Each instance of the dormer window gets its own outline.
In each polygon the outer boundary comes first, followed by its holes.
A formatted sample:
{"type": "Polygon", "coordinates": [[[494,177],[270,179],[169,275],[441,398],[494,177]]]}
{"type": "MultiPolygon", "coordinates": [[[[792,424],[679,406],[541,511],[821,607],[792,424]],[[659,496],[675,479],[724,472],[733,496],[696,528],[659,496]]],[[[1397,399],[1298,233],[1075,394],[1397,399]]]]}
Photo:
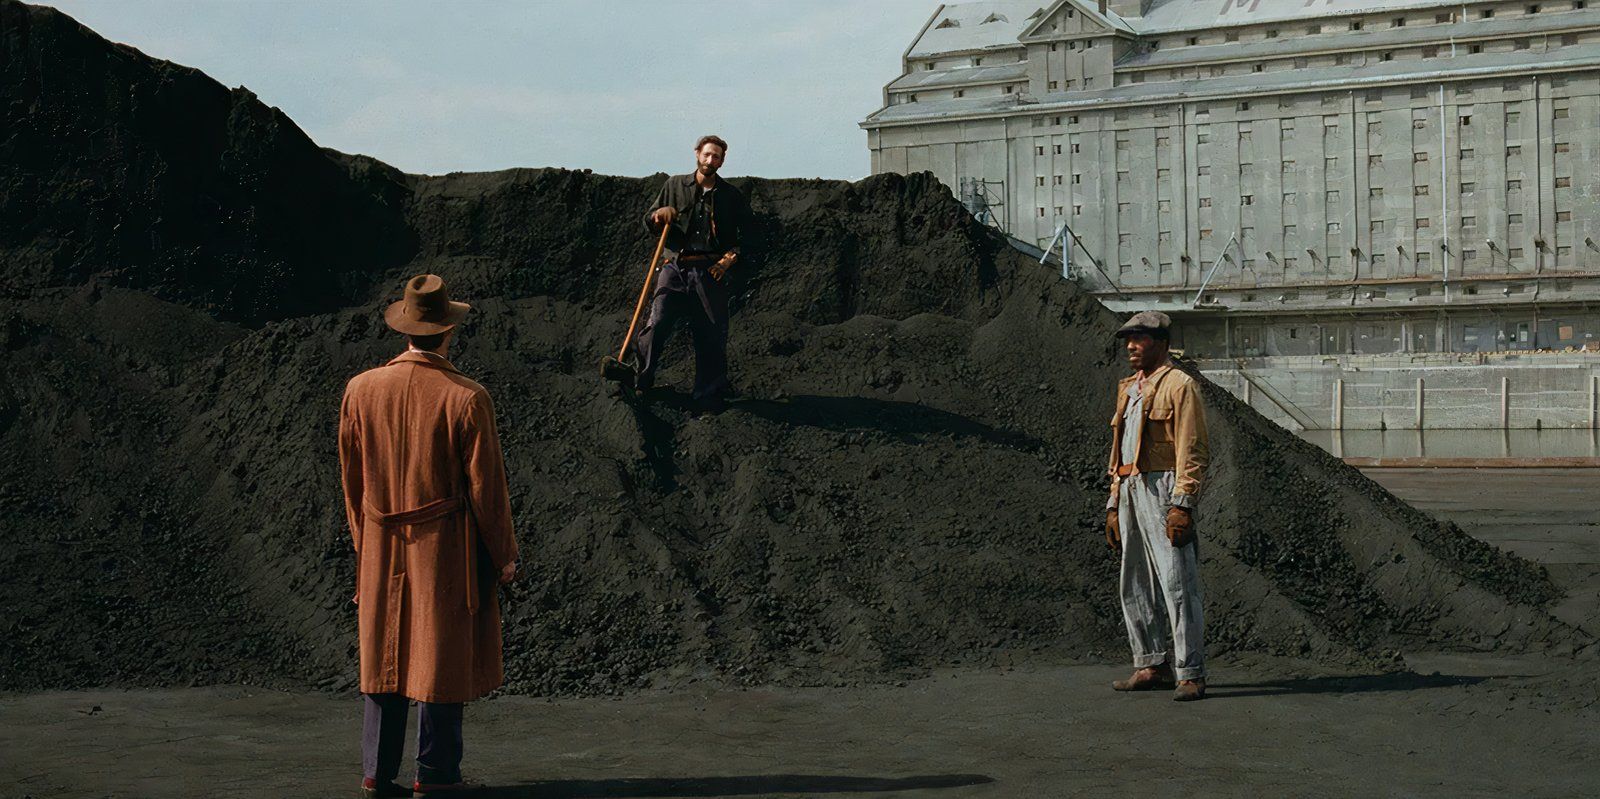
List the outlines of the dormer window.
{"type": "Polygon", "coordinates": [[[960,27],[960,22],[952,18],[947,18],[934,27],[937,29],[947,29],[960,27]]]}
{"type": "Polygon", "coordinates": [[[1003,15],[998,13],[992,13],[979,24],[988,24],[998,22],[1006,22],[1010,21],[1003,15]]]}

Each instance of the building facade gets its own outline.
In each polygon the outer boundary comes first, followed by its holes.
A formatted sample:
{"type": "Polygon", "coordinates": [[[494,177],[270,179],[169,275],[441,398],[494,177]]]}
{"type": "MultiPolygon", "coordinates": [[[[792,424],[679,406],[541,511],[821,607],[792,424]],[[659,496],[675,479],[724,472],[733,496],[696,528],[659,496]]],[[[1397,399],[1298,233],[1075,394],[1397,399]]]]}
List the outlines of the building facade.
{"type": "Polygon", "coordinates": [[[1579,0],[1453,3],[1394,0],[1058,0],[1054,2],[998,0],[939,6],[903,56],[903,74],[884,89],[884,106],[865,120],[874,172],[932,171],[980,215],[1021,241],[1067,256],[1069,273],[1117,309],[1160,308],[1185,317],[1178,344],[1200,358],[1600,348],[1600,13],[1579,0]]]}

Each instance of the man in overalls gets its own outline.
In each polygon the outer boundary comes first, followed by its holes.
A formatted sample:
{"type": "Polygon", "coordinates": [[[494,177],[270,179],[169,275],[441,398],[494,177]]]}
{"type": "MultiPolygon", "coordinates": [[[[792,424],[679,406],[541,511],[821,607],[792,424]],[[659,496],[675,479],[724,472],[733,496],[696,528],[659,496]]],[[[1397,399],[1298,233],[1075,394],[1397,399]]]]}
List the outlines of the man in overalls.
{"type": "Polygon", "coordinates": [[[1137,691],[1173,688],[1176,701],[1202,700],[1205,690],[1202,604],[1194,516],[1209,455],[1204,410],[1196,381],[1172,365],[1169,356],[1170,317],[1157,311],[1139,312],[1117,331],[1135,373],[1119,382],[1109,466],[1113,482],[1107,506],[1107,542],[1121,553],[1120,595],[1136,670],[1128,679],[1113,682],[1115,691],[1137,691]]]}

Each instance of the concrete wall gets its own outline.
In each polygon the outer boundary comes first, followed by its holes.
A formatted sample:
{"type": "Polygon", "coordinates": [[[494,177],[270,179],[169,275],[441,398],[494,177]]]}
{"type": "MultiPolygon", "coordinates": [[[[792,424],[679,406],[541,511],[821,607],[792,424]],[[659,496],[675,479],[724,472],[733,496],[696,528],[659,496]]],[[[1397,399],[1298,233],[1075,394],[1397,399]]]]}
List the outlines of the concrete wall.
{"type": "Polygon", "coordinates": [[[1600,424],[1600,353],[1473,356],[1432,355],[1246,359],[1200,362],[1206,375],[1276,421],[1291,429],[1400,430],[1404,429],[1593,428],[1600,424]],[[1418,427],[1419,379],[1423,423],[1418,427]]]}

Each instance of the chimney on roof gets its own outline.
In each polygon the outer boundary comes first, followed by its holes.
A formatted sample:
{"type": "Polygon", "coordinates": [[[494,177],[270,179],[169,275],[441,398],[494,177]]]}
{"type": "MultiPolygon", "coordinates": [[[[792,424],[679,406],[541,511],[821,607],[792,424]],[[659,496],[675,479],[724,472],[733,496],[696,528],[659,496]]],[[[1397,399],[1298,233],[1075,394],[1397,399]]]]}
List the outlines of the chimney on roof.
{"type": "Polygon", "coordinates": [[[1105,15],[1107,12],[1107,0],[1098,0],[1098,10],[1101,15],[1105,15]]]}

